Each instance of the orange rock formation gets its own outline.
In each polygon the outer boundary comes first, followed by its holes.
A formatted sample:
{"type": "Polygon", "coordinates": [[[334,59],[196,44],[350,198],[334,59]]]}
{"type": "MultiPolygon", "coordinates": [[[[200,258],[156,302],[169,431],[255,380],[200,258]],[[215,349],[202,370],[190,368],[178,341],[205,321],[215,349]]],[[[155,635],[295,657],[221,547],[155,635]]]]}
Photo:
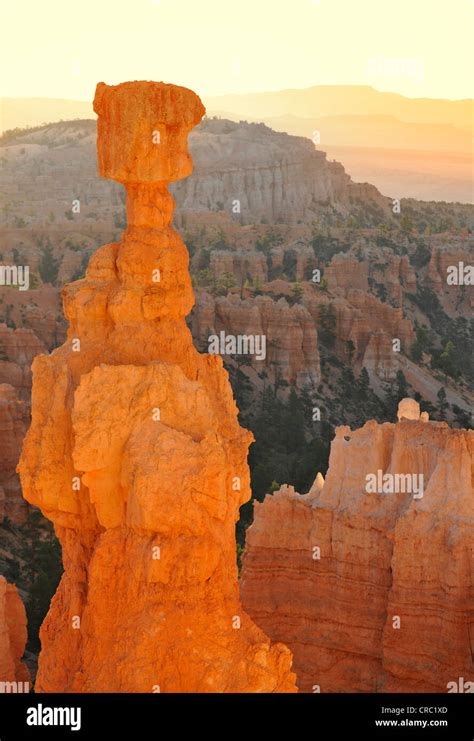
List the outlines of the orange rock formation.
{"type": "Polygon", "coordinates": [[[265,371],[271,384],[281,380],[293,383],[299,388],[320,382],[321,376],[317,331],[313,319],[304,306],[299,305],[291,306],[283,299],[276,301],[267,296],[258,296],[253,299],[241,300],[237,295],[226,297],[214,297],[202,291],[198,296],[198,303],[193,313],[192,322],[193,336],[205,347],[210,334],[218,334],[221,330],[234,335],[256,334],[266,336],[266,356],[264,360],[249,355],[247,361],[254,371],[252,376],[253,383],[258,384],[255,374],[265,371]]]}
{"type": "Polygon", "coordinates": [[[0,575],[0,683],[23,683],[14,690],[11,686],[7,691],[29,691],[29,687],[23,684],[30,682],[30,674],[28,669],[21,659],[24,652],[27,639],[26,619],[25,608],[15,586],[7,583],[6,579],[0,575]]]}
{"type": "Polygon", "coordinates": [[[200,99],[187,89],[161,83],[131,82],[114,86],[98,85],[93,106],[98,115],[98,156],[100,173],[126,185],[128,226],[120,243],[104,245],[92,257],[85,278],[64,288],[64,310],[70,324],[66,343],[49,356],[38,356],[33,367],[32,425],[26,438],[19,467],[25,497],[53,521],[62,546],[64,574],[41,631],[42,646],[36,689],[45,692],[167,692],[296,691],[289,649],[272,644],[241,609],[238,592],[234,529],[240,506],[250,497],[247,451],[252,435],[238,425],[237,410],[221,357],[197,354],[184,318],[194,304],[185,245],[170,225],[174,204],[166,183],[188,176],[193,166],[187,150],[187,134],[205,114],[200,99]]]}
{"type": "Polygon", "coordinates": [[[29,423],[29,411],[27,403],[18,398],[17,390],[9,384],[0,383],[0,449],[2,453],[0,459],[0,525],[6,516],[18,525],[26,520],[27,503],[22,498],[20,484],[16,469],[23,439],[29,423]]]}
{"type": "Polygon", "coordinates": [[[373,419],[356,431],[340,426],[333,441],[326,481],[320,475],[308,495],[302,496],[287,486],[255,506],[255,520],[248,533],[241,582],[242,602],[251,617],[274,640],[281,640],[292,650],[298,686],[302,691],[343,692],[448,692],[448,682],[473,681],[474,610],[472,548],[474,529],[474,502],[472,484],[474,432],[449,428],[445,422],[429,422],[414,400],[404,400],[399,409],[399,423],[378,425],[373,419]],[[367,493],[367,474],[376,472],[424,475],[423,497],[404,493],[367,493]]]}

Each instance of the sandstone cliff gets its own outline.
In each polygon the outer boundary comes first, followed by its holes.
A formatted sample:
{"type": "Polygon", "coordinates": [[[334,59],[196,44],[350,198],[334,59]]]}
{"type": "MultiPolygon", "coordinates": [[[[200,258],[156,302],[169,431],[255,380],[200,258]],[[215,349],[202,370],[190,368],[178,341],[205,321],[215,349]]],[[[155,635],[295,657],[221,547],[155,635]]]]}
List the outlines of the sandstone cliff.
{"type": "Polygon", "coordinates": [[[435,291],[446,313],[454,317],[466,315],[470,317],[474,304],[473,279],[464,274],[465,269],[472,272],[474,259],[474,249],[472,243],[460,238],[446,243],[433,245],[427,269],[427,279],[435,291]],[[453,276],[451,272],[454,268],[457,274],[453,276]]]}
{"type": "MultiPolygon", "coordinates": [[[[13,683],[30,683],[30,677],[29,670],[21,660],[24,653],[27,637],[26,618],[25,609],[15,586],[6,582],[4,577],[0,575],[0,682],[13,683]]],[[[16,691],[30,691],[23,685],[16,687],[16,691]]]]}
{"type": "Polygon", "coordinates": [[[373,273],[371,277],[378,278],[378,282],[385,286],[388,296],[401,305],[404,290],[412,293],[416,292],[416,273],[407,255],[399,256],[391,254],[378,255],[378,259],[383,261],[372,265],[370,252],[363,261],[356,259],[354,254],[343,254],[334,256],[324,272],[329,289],[335,292],[344,294],[349,290],[356,289],[369,292],[369,273],[373,273]]]}
{"type": "Polygon", "coordinates": [[[0,383],[8,384],[14,387],[22,399],[29,400],[31,389],[31,364],[35,356],[45,351],[45,346],[32,330],[22,328],[14,330],[0,322],[0,383]]]}
{"type": "Polygon", "coordinates": [[[2,454],[0,458],[0,524],[5,516],[17,524],[25,521],[27,506],[21,495],[20,481],[16,471],[23,439],[30,421],[31,363],[37,354],[45,351],[45,346],[32,330],[21,328],[15,330],[0,323],[0,449],[2,454]]]}
{"type": "Polygon", "coordinates": [[[200,292],[192,320],[192,332],[197,342],[206,348],[209,336],[223,331],[235,335],[258,335],[266,337],[266,353],[264,358],[260,359],[255,356],[244,356],[238,359],[243,364],[251,366],[255,372],[261,376],[264,371],[270,383],[274,384],[279,379],[295,385],[299,388],[316,385],[320,379],[320,365],[317,341],[317,331],[311,315],[304,306],[296,305],[290,307],[284,298],[274,302],[269,296],[258,296],[253,299],[242,300],[236,295],[214,298],[208,294],[200,292]]]}
{"type": "Polygon", "coordinates": [[[221,357],[197,354],[184,318],[193,305],[186,247],[170,225],[174,203],[166,183],[189,175],[192,167],[186,144],[187,134],[205,113],[201,102],[191,91],[170,85],[140,82],[114,86],[98,85],[94,105],[98,118],[98,155],[101,175],[121,181],[127,188],[128,227],[120,243],[105,245],[92,256],[85,278],[64,288],[64,310],[70,324],[66,343],[50,356],[38,356],[33,365],[32,421],[19,466],[25,498],[52,520],[62,545],[64,574],[40,633],[42,644],[36,689],[45,692],[118,692],[295,691],[290,652],[282,644],[272,645],[240,607],[235,558],[235,525],[240,507],[250,496],[247,450],[252,435],[238,425],[236,408],[221,357]]]}
{"type": "Polygon", "coordinates": [[[180,209],[184,211],[206,211],[214,203],[230,213],[235,213],[234,200],[239,200],[239,219],[243,224],[257,220],[295,222],[302,219],[315,218],[318,214],[318,204],[331,203],[348,212],[352,200],[367,201],[388,212],[388,199],[384,198],[373,185],[354,183],[339,162],[327,160],[326,153],[317,150],[311,140],[274,131],[263,124],[236,123],[226,120],[206,120],[190,137],[190,146],[196,165],[195,176],[173,187],[180,209]]]}
{"type": "Polygon", "coordinates": [[[0,383],[0,448],[1,452],[0,463],[0,524],[5,516],[17,523],[23,521],[26,515],[26,503],[22,498],[20,484],[16,469],[24,436],[30,420],[29,409],[26,403],[18,398],[16,391],[11,385],[0,383]]]}
{"type": "MultiPolygon", "coordinates": [[[[320,217],[323,212],[335,210],[342,214],[349,214],[354,203],[364,204],[390,218],[391,202],[372,185],[353,181],[340,162],[328,160],[325,152],[317,150],[311,139],[274,131],[267,126],[241,122],[206,119],[190,134],[190,150],[195,166],[192,176],[170,188],[177,202],[177,224],[190,215],[221,211],[237,223],[293,223],[320,217]]],[[[74,242],[84,217],[88,219],[89,230],[81,229],[82,237],[95,231],[98,238],[113,227],[121,200],[121,186],[97,178],[94,139],[95,121],[68,121],[50,125],[39,131],[26,133],[1,148],[4,162],[0,193],[11,208],[5,245],[23,242],[22,250],[29,250],[24,228],[16,226],[13,214],[30,224],[32,203],[34,208],[42,200],[35,222],[45,228],[54,241],[61,240],[66,248],[59,257],[63,275],[68,264],[74,264],[77,256],[68,250],[65,235],[74,242]],[[70,219],[64,219],[65,210],[70,213],[72,198],[80,198],[81,212],[70,219]],[[48,221],[49,212],[55,215],[54,225],[48,221]]],[[[35,272],[39,260],[28,258],[28,263],[35,272]]]]}
{"type": "Polygon", "coordinates": [[[309,494],[302,496],[286,485],[261,504],[255,502],[255,520],[248,532],[241,584],[242,603],[253,619],[274,640],[281,640],[292,650],[299,689],[306,692],[446,692],[448,681],[473,680],[474,610],[472,547],[474,531],[474,504],[472,484],[474,432],[450,429],[446,423],[429,422],[413,401],[397,424],[368,422],[360,429],[338,428],[331,449],[329,468],[325,482],[319,477],[309,494]],[[424,496],[416,499],[412,493],[367,493],[367,474],[378,472],[424,476],[424,496]],[[413,415],[412,404],[419,410],[413,415]]]}
{"type": "Polygon", "coordinates": [[[349,341],[353,344],[353,356],[351,360],[357,367],[365,367],[381,379],[388,380],[394,378],[400,362],[400,352],[407,355],[415,338],[415,333],[411,322],[404,317],[402,308],[396,308],[382,301],[372,294],[359,289],[347,288],[333,299],[324,293],[306,295],[304,301],[317,326],[321,323],[321,308],[330,306],[334,312],[335,322],[334,333],[342,348],[346,348],[349,341]],[[400,351],[394,352],[393,340],[400,340],[400,351]]]}

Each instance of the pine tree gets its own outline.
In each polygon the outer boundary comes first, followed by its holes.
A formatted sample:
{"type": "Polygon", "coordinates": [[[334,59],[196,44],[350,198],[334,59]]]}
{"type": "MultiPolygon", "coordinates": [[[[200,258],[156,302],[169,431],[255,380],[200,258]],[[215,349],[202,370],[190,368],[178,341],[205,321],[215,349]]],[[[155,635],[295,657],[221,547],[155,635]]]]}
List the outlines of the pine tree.
{"type": "Polygon", "coordinates": [[[370,380],[369,375],[366,368],[363,367],[360,374],[357,385],[358,387],[358,395],[361,400],[367,399],[370,386],[370,380]]]}
{"type": "Polygon", "coordinates": [[[447,397],[445,387],[441,386],[437,394],[438,402],[438,408],[439,416],[441,420],[446,420],[446,413],[449,408],[449,404],[447,401],[447,397]]]}
{"type": "Polygon", "coordinates": [[[59,261],[54,257],[51,245],[49,243],[44,247],[42,249],[42,254],[39,266],[39,272],[43,283],[47,283],[54,285],[56,281],[59,269],[59,261]]]}
{"type": "Polygon", "coordinates": [[[398,370],[396,374],[397,390],[398,401],[405,398],[409,395],[409,387],[406,379],[402,371],[398,370]]]}

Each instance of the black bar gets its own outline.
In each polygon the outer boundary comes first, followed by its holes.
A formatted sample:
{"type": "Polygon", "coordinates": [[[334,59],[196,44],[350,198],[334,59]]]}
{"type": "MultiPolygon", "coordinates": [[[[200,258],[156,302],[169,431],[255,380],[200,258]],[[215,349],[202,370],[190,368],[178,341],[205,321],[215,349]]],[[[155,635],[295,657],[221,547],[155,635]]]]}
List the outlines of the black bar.
{"type": "MultiPolygon", "coordinates": [[[[469,694],[320,694],[274,695],[184,694],[31,694],[0,694],[0,741],[17,741],[21,739],[129,739],[133,740],[167,738],[171,740],[199,736],[224,739],[237,734],[241,740],[254,738],[260,729],[264,740],[274,736],[279,739],[290,733],[292,739],[306,735],[310,741],[325,741],[332,738],[363,739],[444,739],[451,741],[472,741],[474,737],[474,698],[469,694]],[[52,713],[47,708],[80,708],[80,728],[73,730],[68,725],[27,725],[27,717],[38,720],[38,708],[42,720],[48,720],[52,713]]],[[[78,724],[77,710],[73,716],[63,713],[62,720],[78,724]]]]}

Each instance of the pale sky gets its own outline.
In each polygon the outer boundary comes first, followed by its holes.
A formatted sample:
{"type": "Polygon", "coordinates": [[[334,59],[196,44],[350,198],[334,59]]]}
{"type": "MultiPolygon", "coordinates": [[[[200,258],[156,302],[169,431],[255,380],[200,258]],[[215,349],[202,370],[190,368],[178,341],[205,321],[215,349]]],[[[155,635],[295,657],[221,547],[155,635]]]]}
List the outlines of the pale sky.
{"type": "Polygon", "coordinates": [[[137,79],[161,80],[190,87],[202,96],[308,87],[319,84],[350,84],[367,85],[413,97],[456,98],[473,97],[473,44],[474,0],[13,0],[3,4],[0,61],[3,72],[0,95],[18,97],[48,97],[91,100],[98,80],[110,84],[137,79]]]}

